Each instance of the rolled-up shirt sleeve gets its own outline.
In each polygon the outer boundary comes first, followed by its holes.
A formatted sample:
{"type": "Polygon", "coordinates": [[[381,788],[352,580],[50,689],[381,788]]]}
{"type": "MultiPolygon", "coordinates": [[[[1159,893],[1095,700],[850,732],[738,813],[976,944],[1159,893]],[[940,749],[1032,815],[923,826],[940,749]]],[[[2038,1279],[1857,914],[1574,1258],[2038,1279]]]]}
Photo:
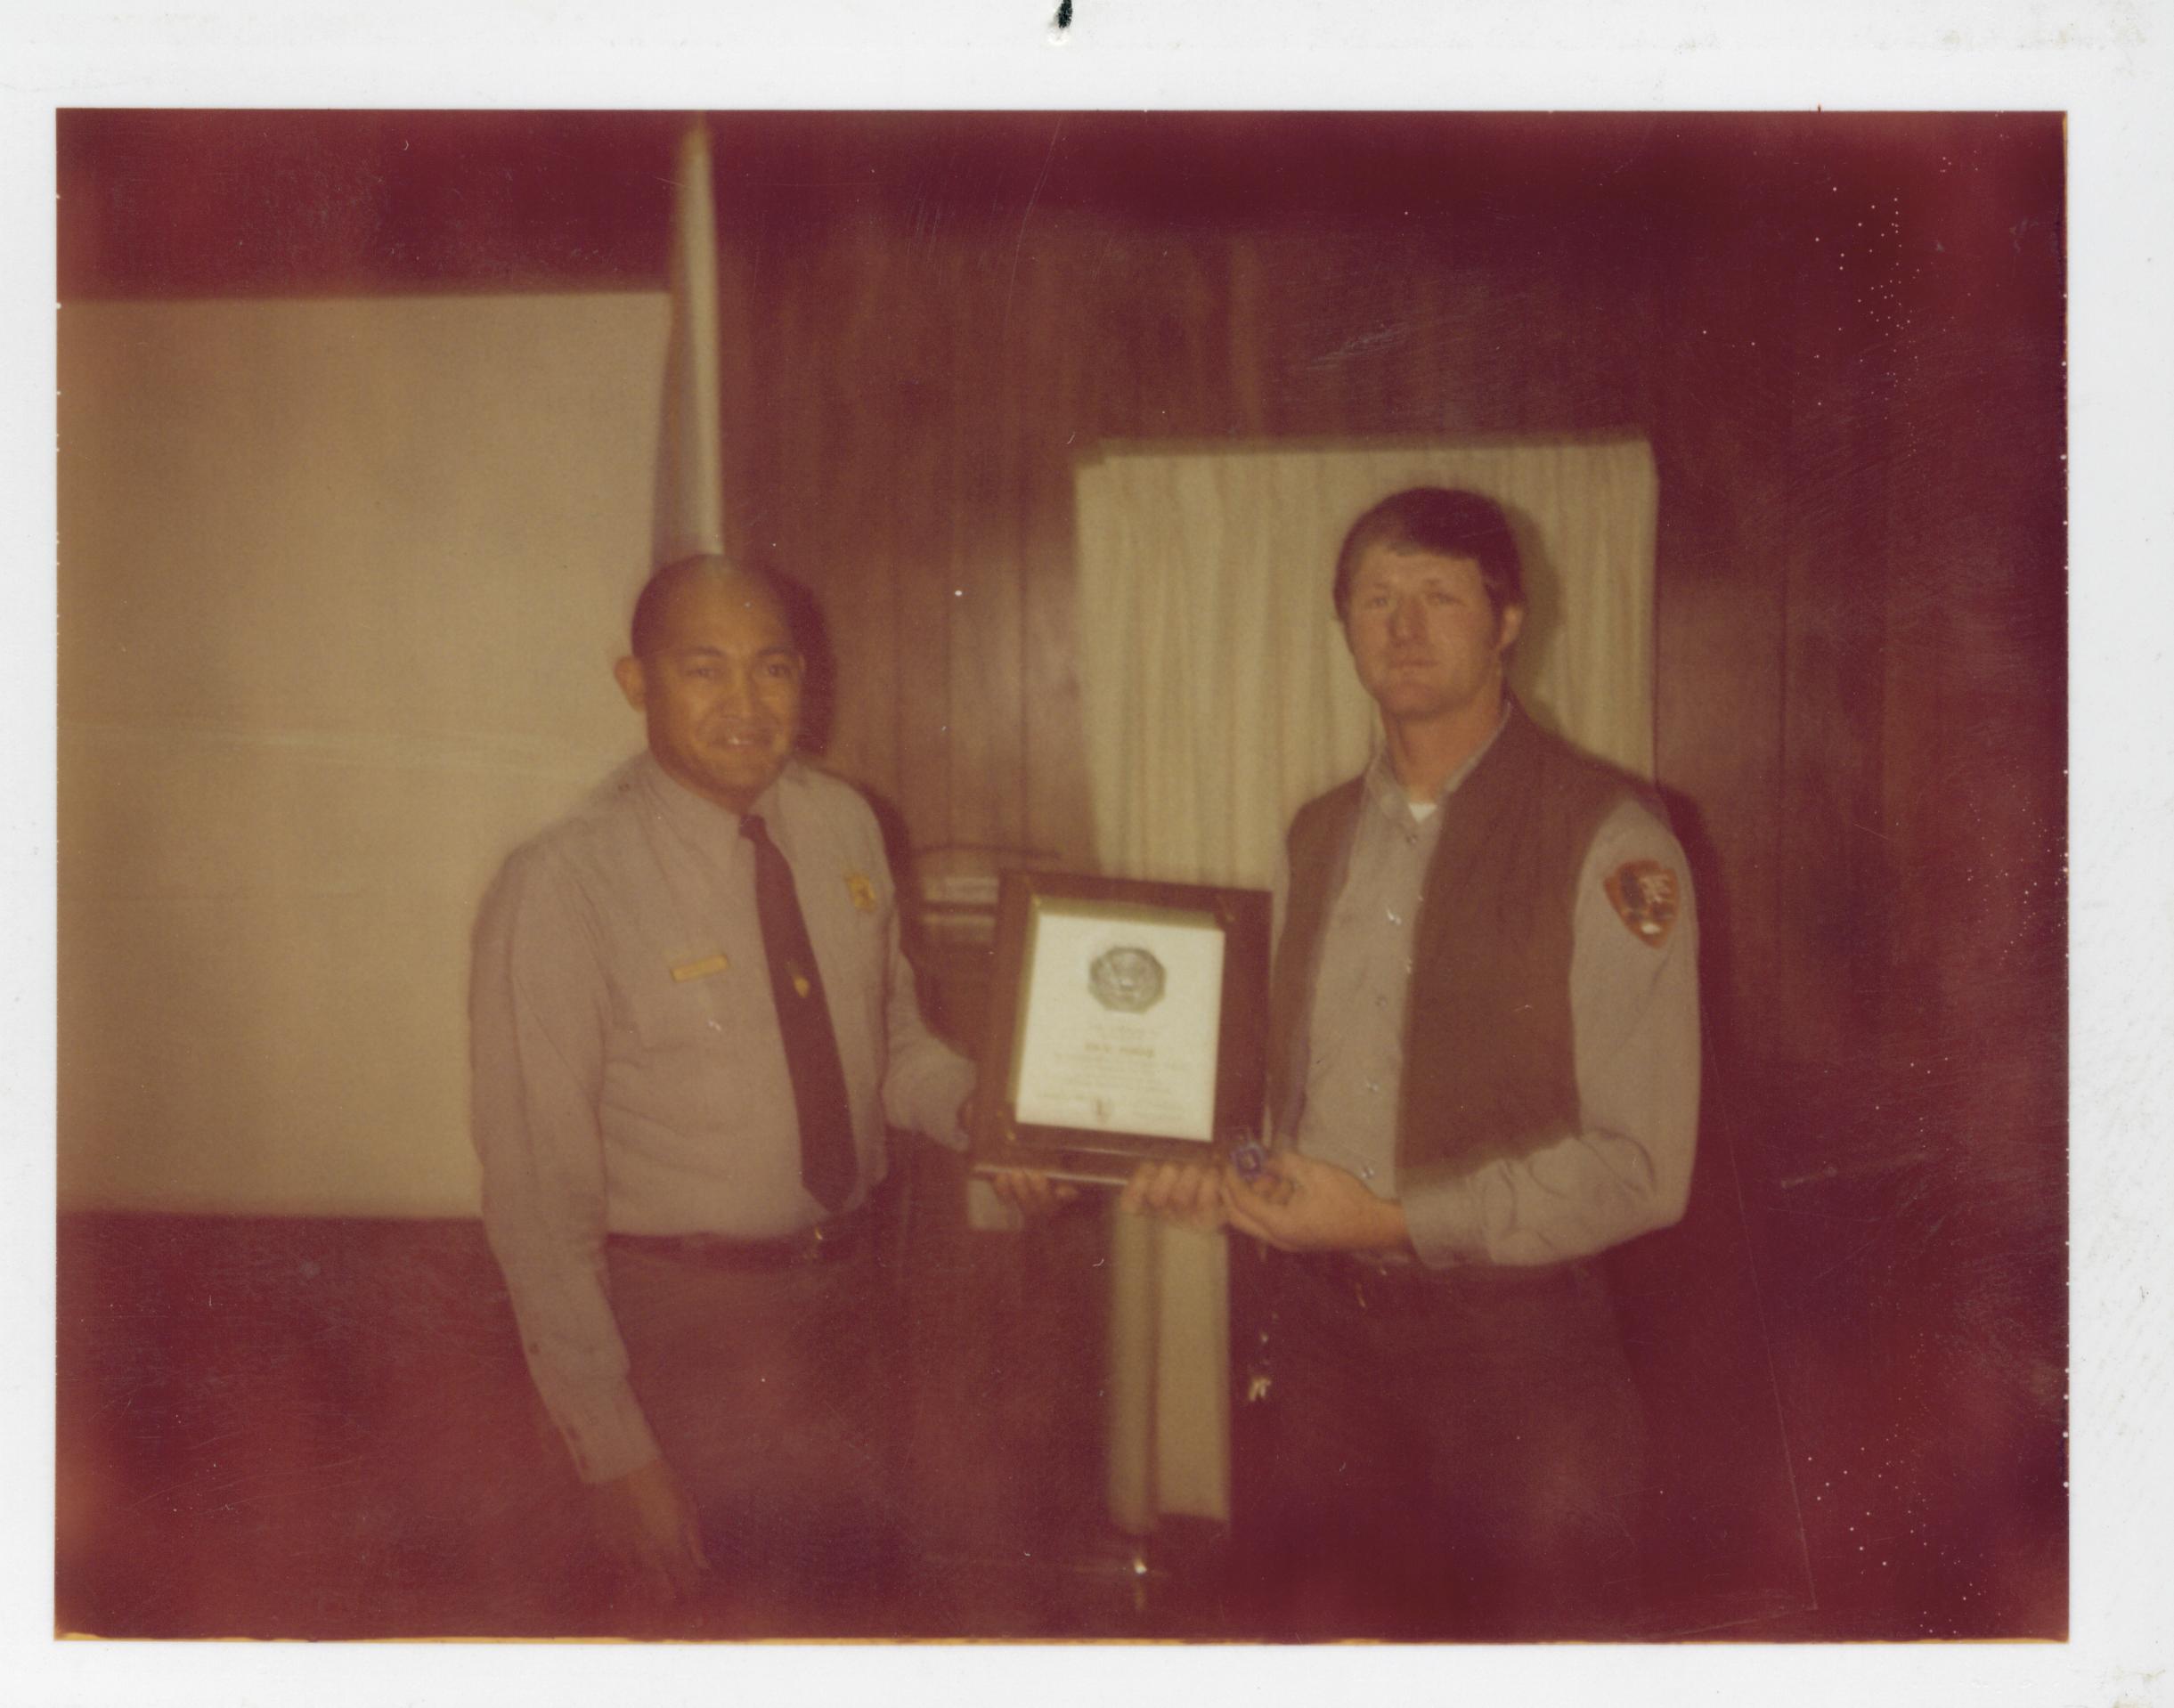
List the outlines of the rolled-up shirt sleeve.
{"type": "Polygon", "coordinates": [[[1582,866],[1574,920],[1571,1002],[1580,1126],[1520,1156],[1494,1160],[1472,1171],[1413,1183],[1400,1195],[1413,1250],[1430,1267],[1475,1262],[1530,1266],[1587,1257],[1681,1219],[1688,1199],[1698,1123],[1700,1072],[1697,922],[1689,874],[1680,848],[1664,825],[1645,807],[1627,801],[1604,821],[1582,866]],[[1656,933],[1628,922],[1609,893],[1609,880],[1629,869],[1657,868],[1672,880],[1675,917],[1656,933]]]}
{"type": "Polygon", "coordinates": [[[563,863],[548,850],[530,849],[511,859],[483,904],[475,935],[470,997],[473,1136],[482,1166],[484,1228],[505,1276],[531,1376],[584,1482],[606,1482],[656,1458],[658,1447],[629,1384],[627,1355],[610,1305],[605,1273],[606,1179],[598,1111],[609,1015],[608,990],[592,912],[563,863]]]}

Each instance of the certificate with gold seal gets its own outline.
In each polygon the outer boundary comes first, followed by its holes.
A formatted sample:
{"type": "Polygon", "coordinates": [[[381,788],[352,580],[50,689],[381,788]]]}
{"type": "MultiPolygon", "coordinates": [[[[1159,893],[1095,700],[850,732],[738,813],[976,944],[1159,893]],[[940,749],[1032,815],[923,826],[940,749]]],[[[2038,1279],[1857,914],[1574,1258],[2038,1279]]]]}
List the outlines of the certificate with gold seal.
{"type": "Polygon", "coordinates": [[[992,1000],[981,1057],[974,1151],[979,1167],[1037,1169],[1060,1178],[1122,1181],[1142,1159],[1219,1160],[1258,1127],[1261,1117],[1268,952],[1269,894],[1258,891],[1038,873],[1006,873],[999,893],[992,1000]]]}

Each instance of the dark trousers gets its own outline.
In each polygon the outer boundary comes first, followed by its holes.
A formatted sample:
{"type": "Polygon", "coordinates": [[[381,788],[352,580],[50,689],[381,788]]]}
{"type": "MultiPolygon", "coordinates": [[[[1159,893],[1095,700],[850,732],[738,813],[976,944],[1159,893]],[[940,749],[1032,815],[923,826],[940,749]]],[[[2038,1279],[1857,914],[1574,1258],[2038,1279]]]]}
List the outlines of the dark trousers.
{"type": "Polygon", "coordinates": [[[1238,1286],[1234,1550],[1242,1614],[1266,1637],[1605,1637],[1616,1628],[1637,1573],[1634,1526],[1643,1454],[1642,1419],[1602,1276],[1584,1264],[1523,1272],[1477,1267],[1438,1277],[1374,1278],[1339,1256],[1296,1257],[1234,1253],[1248,1273],[1238,1286]]]}
{"type": "Polygon", "coordinates": [[[906,1555],[897,1449],[903,1417],[896,1291],[872,1243],[847,1259],[752,1273],[721,1271],[639,1250],[607,1248],[613,1309],[630,1354],[631,1383],[666,1459],[696,1504],[720,1596],[744,1606],[754,1601],[788,1609],[803,1624],[809,1610],[880,1607],[894,1597],[906,1555]]]}

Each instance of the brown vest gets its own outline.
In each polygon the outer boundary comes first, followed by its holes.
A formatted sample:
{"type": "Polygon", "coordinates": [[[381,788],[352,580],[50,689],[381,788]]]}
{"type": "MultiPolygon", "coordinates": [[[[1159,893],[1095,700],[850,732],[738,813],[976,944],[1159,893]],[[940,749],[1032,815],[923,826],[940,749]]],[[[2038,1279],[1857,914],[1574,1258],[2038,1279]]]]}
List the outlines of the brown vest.
{"type": "MultiPolygon", "coordinates": [[[[1428,872],[1413,939],[1396,1157],[1403,1183],[1468,1169],[1495,1156],[1525,1153],[1576,1128],[1579,1118],[1568,988],[1576,889],[1583,862],[1601,821],[1633,788],[1628,780],[1540,728],[1515,704],[1499,736],[1445,805],[1440,838],[1428,872]]],[[[1323,926],[1342,882],[1364,788],[1356,778],[1303,807],[1289,831],[1290,893],[1271,988],[1269,1095],[1275,1131],[1295,1133],[1303,1102],[1312,990],[1323,926]]]]}

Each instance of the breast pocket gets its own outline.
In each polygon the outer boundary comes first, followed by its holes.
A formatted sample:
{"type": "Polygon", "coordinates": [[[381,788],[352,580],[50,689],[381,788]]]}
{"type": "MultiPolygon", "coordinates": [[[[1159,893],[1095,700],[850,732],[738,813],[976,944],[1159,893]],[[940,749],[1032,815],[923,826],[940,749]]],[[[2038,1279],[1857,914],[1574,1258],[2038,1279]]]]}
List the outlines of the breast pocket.
{"type": "Polygon", "coordinates": [[[757,998],[766,1011],[770,999],[760,962],[750,968],[737,958],[727,966],[675,979],[664,966],[623,982],[619,996],[623,1022],[646,1052],[666,1053],[712,1046],[720,1035],[744,1029],[761,1016],[754,1007],[757,998]]]}

